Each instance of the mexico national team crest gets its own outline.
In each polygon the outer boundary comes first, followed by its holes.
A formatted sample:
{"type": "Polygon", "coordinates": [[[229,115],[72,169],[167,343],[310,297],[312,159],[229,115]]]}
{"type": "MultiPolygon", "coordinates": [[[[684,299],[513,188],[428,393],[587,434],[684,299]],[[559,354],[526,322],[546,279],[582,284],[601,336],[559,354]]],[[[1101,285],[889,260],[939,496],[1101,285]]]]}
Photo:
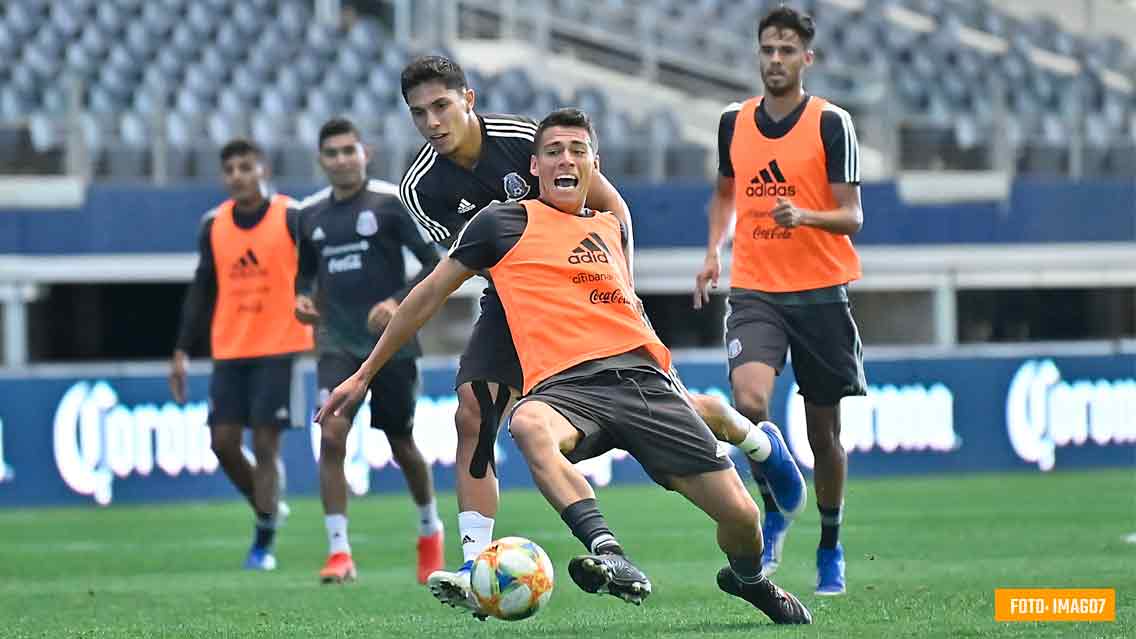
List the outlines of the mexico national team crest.
{"type": "Polygon", "coordinates": [[[356,222],[356,230],[359,235],[367,237],[374,235],[378,230],[378,222],[374,212],[370,210],[364,210],[358,214],[356,222]]]}
{"type": "Polygon", "coordinates": [[[530,186],[528,182],[516,172],[511,172],[503,178],[504,189],[508,200],[519,200],[527,195],[530,190],[530,186]]]}

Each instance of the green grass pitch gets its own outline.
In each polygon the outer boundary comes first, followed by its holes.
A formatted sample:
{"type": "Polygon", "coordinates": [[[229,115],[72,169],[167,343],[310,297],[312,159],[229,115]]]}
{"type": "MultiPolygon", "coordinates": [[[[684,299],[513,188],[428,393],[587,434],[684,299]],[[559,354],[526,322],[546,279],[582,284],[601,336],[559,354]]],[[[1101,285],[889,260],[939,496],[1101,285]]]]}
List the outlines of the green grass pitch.
{"type": "MultiPolygon", "coordinates": [[[[351,505],[351,535],[361,581],[344,587],[318,585],[316,575],[327,549],[318,500],[292,499],[293,514],[278,538],[279,571],[253,575],[238,569],[251,538],[251,515],[244,503],[228,502],[136,507],[0,510],[0,637],[86,637],[94,639],[129,637],[447,637],[622,637],[801,637],[848,638],[949,637],[1136,637],[1136,545],[1124,541],[1136,528],[1136,471],[1126,470],[851,480],[842,539],[847,549],[848,595],[824,599],[812,595],[814,550],[820,532],[812,505],[792,529],[777,583],[799,595],[814,612],[815,626],[778,629],[745,603],[717,592],[713,577],[725,560],[716,549],[710,521],[680,498],[649,484],[600,489],[599,502],[630,554],[652,578],[656,591],[642,608],[580,592],[566,575],[567,560],[581,548],[535,491],[506,491],[496,533],[530,537],[547,549],[558,571],[556,589],[547,609],[523,622],[477,621],[438,604],[413,578],[414,509],[405,494],[358,498],[351,505]],[[997,587],[1116,587],[1118,622],[1086,624],[1002,624],[993,622],[993,590],[997,587]]],[[[450,493],[439,498],[447,526],[455,522],[455,499],[450,493]]],[[[459,556],[452,528],[447,549],[451,561],[459,556]]]]}

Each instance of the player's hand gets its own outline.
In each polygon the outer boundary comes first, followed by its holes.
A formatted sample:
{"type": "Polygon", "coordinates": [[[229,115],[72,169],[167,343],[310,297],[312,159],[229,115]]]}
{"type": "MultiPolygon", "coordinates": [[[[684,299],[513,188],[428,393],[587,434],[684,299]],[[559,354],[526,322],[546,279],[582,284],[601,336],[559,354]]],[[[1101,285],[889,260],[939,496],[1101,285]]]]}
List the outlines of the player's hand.
{"type": "Polygon", "coordinates": [[[772,210],[773,219],[778,225],[788,228],[794,228],[801,225],[804,216],[803,211],[795,206],[787,199],[783,197],[778,197],[775,206],[772,210]]]}
{"type": "Polygon", "coordinates": [[[318,323],[320,316],[315,304],[311,297],[304,295],[296,295],[294,312],[297,319],[304,324],[314,324],[318,323]]]}
{"type": "Polygon", "coordinates": [[[187,373],[188,355],[183,351],[176,349],[171,360],[168,382],[171,393],[176,403],[183,404],[187,398],[187,373]]]}
{"type": "Polygon", "coordinates": [[[693,305],[694,309],[700,309],[710,301],[710,288],[717,289],[721,269],[719,252],[714,250],[707,253],[702,270],[696,276],[696,286],[693,297],[693,305]]]}
{"type": "Polygon", "coordinates": [[[372,307],[368,314],[367,325],[369,330],[374,334],[380,334],[386,327],[397,310],[399,305],[393,298],[388,298],[372,307]]]}
{"type": "Polygon", "coordinates": [[[315,417],[316,422],[322,424],[328,417],[338,417],[348,412],[350,408],[358,404],[366,394],[369,382],[356,373],[344,381],[335,388],[320,408],[315,417]]]}

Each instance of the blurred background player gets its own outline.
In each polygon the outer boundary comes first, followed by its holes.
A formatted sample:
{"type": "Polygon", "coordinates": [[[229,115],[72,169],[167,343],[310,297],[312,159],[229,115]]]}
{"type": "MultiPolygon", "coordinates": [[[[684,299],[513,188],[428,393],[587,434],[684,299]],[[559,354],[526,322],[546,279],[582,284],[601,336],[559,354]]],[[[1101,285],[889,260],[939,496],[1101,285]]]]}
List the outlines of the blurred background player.
{"type": "MultiPolygon", "coordinates": [[[[303,200],[300,217],[299,264],[295,313],[302,321],[317,324],[318,355],[317,376],[321,397],[353,373],[370,351],[405,294],[438,263],[438,255],[400,205],[394,184],[367,178],[368,151],[352,121],[336,117],[326,122],[319,131],[319,162],[331,186],[303,200]],[[413,281],[408,283],[402,248],[408,248],[423,266],[413,281]]],[[[385,431],[395,461],[401,468],[419,513],[417,579],[423,583],[429,573],[443,567],[443,526],[438,517],[430,469],[411,436],[418,388],[417,358],[422,354],[417,340],[412,340],[371,384],[370,426],[385,431]]],[[[320,573],[322,583],[341,583],[356,577],[347,528],[347,484],[344,472],[347,439],[355,412],[323,421],[320,449],[320,488],[329,543],[329,558],[320,573]]]]}
{"type": "MultiPolygon", "coordinates": [[[[842,516],[847,457],[840,441],[840,399],[846,396],[867,394],[860,337],[849,307],[847,284],[861,276],[860,261],[849,237],[862,227],[858,146],[851,118],[846,111],[803,90],[802,73],[814,60],[811,44],[815,30],[810,17],[782,5],[765,15],[759,23],[759,63],[765,94],[728,107],[721,117],[719,136],[720,175],[710,202],[709,242],[704,267],[696,278],[695,309],[709,299],[708,286],[716,287],[721,268],[719,252],[736,209],[737,217],[726,337],[731,386],[738,410],[756,423],[768,420],[774,381],[785,365],[787,351],[791,351],[796,379],[804,400],[809,444],[815,458],[815,492],[821,519],[821,538],[817,553],[817,595],[836,595],[845,592],[844,555],[838,536],[842,516]]],[[[776,571],[788,524],[758,468],[753,469],[765,501],[765,572],[776,571]]]]}
{"type": "MultiPolygon", "coordinates": [[[[385,335],[357,373],[334,391],[317,418],[326,419],[361,400],[370,379],[465,280],[480,272],[490,274],[506,310],[522,364],[524,395],[510,417],[510,429],[542,494],[589,552],[570,561],[569,576],[587,593],[610,594],[637,605],[653,591],[648,577],[627,557],[598,507],[593,489],[573,463],[600,455],[617,446],[628,449],[656,482],[687,497],[717,522],[717,540],[730,562],[717,575],[719,588],[756,606],[777,623],[811,623],[811,614],[794,596],[778,588],[761,573],[762,541],[758,510],[717,441],[687,401],[685,391],[671,377],[671,355],[639,311],[622,250],[628,239],[622,224],[610,213],[590,210],[584,206],[589,185],[598,168],[595,133],[585,112],[564,108],[546,117],[538,127],[531,172],[540,176],[540,199],[491,205],[476,215],[458,238],[448,258],[408,298],[385,335]],[[585,266],[575,265],[564,257],[584,253],[594,256],[585,266]],[[581,284],[572,277],[582,269],[596,277],[581,284]]],[[[786,446],[779,442],[776,463],[796,466],[786,446]]]]}
{"type": "Polygon", "coordinates": [[[236,139],[223,146],[220,153],[223,182],[231,198],[206,214],[200,229],[198,266],[186,297],[169,375],[169,386],[176,401],[185,403],[188,352],[208,324],[213,362],[210,390],[209,425],[213,450],[227,476],[251,504],[256,514],[255,538],[245,563],[245,569],[272,570],[277,566],[272,550],[278,521],[280,433],[290,424],[292,370],[296,354],[312,349],[312,332],[293,317],[293,284],[297,271],[295,233],[297,216],[290,197],[270,194],[266,185],[267,171],[261,150],[248,140],[236,139]],[[252,426],[254,464],[247,459],[241,448],[244,426],[252,426]]]}

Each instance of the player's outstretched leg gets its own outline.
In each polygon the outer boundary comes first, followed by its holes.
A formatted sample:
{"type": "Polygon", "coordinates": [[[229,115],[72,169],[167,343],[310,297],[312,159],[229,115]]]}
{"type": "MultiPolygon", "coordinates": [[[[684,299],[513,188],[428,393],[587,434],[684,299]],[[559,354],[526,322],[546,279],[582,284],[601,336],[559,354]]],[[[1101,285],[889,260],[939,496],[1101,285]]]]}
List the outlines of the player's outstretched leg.
{"type": "Polygon", "coordinates": [[[690,399],[695,409],[717,439],[737,446],[752,460],[768,485],[778,509],[789,519],[795,518],[806,506],[807,485],[778,427],[770,421],[764,420],[755,425],[738,411],[719,398],[707,395],[691,395],[690,399]]]}
{"type": "Polygon", "coordinates": [[[769,422],[768,401],[776,374],[774,368],[760,362],[750,362],[739,366],[731,372],[731,383],[737,405],[736,411],[720,398],[700,395],[693,396],[693,404],[719,440],[734,444],[745,452],[764,504],[764,521],[762,527],[764,553],[762,560],[763,575],[771,576],[780,564],[785,540],[793,519],[802,511],[806,503],[807,487],[776,426],[769,422]]]}
{"type": "Polygon", "coordinates": [[[626,555],[597,505],[594,492],[586,479],[564,455],[572,451],[582,438],[582,434],[560,413],[546,403],[539,401],[527,401],[518,406],[511,419],[510,431],[528,464],[535,483],[551,506],[557,510],[574,535],[583,543],[589,552],[570,560],[569,573],[575,583],[587,593],[608,594],[638,605],[651,593],[652,587],[649,579],[626,555]]]}
{"type": "Polygon", "coordinates": [[[775,623],[807,624],[812,622],[811,613],[797,598],[772,584],[761,572],[762,543],[758,509],[733,468],[687,476],[671,478],[670,485],[704,511],[718,524],[717,537],[719,545],[729,560],[729,566],[717,574],[718,587],[729,594],[742,598],[764,612],[775,623]]]}
{"type": "Polygon", "coordinates": [[[775,585],[770,579],[759,573],[753,582],[743,582],[731,566],[725,566],[717,573],[717,584],[722,591],[745,600],[764,613],[776,624],[812,624],[812,616],[809,610],[792,594],[775,585]]]}
{"type": "Polygon", "coordinates": [[[588,554],[575,557],[569,562],[569,573],[574,582],[585,592],[597,594],[609,594],[639,606],[645,598],[651,594],[652,586],[646,575],[626,556],[613,552],[597,554],[588,554]]]}

